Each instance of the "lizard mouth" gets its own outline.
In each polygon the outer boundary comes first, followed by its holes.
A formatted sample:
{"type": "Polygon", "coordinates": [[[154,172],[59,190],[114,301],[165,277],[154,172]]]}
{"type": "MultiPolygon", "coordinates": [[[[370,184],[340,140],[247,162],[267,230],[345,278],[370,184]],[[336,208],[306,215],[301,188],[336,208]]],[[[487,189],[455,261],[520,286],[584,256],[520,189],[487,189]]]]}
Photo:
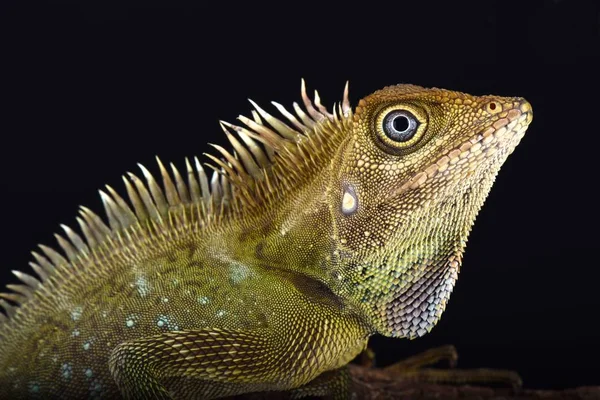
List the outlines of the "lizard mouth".
{"type": "Polygon", "coordinates": [[[522,98],[513,107],[500,114],[493,122],[461,144],[445,152],[434,162],[427,167],[414,174],[411,178],[395,189],[392,194],[394,197],[406,192],[416,189],[433,180],[441,180],[459,170],[463,172],[460,176],[470,176],[480,166],[486,164],[486,160],[491,160],[495,157],[507,157],[519,143],[532,119],[532,112],[530,104],[522,98]]]}

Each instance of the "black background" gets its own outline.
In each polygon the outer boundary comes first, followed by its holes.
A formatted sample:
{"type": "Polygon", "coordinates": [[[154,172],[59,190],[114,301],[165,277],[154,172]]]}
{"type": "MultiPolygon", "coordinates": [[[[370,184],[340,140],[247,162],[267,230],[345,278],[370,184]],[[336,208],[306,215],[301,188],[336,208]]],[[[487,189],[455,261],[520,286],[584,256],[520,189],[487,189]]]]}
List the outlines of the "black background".
{"type": "Polygon", "coordinates": [[[318,88],[326,105],[340,100],[345,80],[350,80],[352,102],[385,85],[404,82],[452,89],[478,94],[519,95],[533,104],[534,120],[523,141],[504,166],[472,232],[460,276],[446,312],[431,333],[416,341],[376,338],[371,342],[382,365],[433,346],[451,343],[458,347],[461,367],[489,367],[518,369],[528,387],[559,388],[600,383],[600,258],[598,208],[600,109],[599,94],[600,12],[593,1],[509,2],[393,2],[393,6],[366,2],[332,5],[283,2],[267,7],[255,4],[166,7],[150,3],[140,6],[79,6],[66,3],[17,5],[16,1],[3,4],[0,31],[1,42],[0,129],[2,260],[0,281],[8,283],[11,269],[28,270],[29,252],[38,243],[54,244],[52,234],[61,222],[76,227],[74,217],[79,204],[102,210],[97,190],[107,183],[123,192],[120,176],[142,162],[156,172],[154,155],[183,167],[183,158],[209,151],[208,142],[226,144],[216,120],[234,121],[238,113],[249,114],[248,96],[268,108],[270,99],[288,105],[299,99],[300,77],[306,78],[310,89],[318,88]]]}

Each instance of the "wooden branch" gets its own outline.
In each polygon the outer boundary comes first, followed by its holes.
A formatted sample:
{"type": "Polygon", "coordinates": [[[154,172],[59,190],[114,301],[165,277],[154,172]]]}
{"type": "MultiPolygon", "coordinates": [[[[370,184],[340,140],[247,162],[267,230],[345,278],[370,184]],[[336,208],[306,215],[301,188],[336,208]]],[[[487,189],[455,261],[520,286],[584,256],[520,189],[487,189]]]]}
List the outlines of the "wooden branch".
{"type": "MultiPolygon", "coordinates": [[[[356,395],[354,399],[361,400],[457,400],[589,400],[600,400],[600,386],[590,387],[582,387],[564,390],[547,390],[515,389],[504,387],[489,387],[465,385],[435,384],[398,379],[397,374],[385,370],[356,365],[349,365],[356,395]]],[[[288,398],[284,394],[271,392],[255,394],[241,398],[257,400],[276,399],[288,398]]]]}
{"type": "Polygon", "coordinates": [[[358,399],[397,400],[423,400],[427,399],[446,400],[462,399],[493,400],[560,400],[600,400],[600,386],[594,387],[583,387],[559,391],[484,387],[480,386],[434,384],[398,380],[397,376],[381,369],[371,369],[356,365],[350,365],[350,371],[353,378],[358,399]]]}

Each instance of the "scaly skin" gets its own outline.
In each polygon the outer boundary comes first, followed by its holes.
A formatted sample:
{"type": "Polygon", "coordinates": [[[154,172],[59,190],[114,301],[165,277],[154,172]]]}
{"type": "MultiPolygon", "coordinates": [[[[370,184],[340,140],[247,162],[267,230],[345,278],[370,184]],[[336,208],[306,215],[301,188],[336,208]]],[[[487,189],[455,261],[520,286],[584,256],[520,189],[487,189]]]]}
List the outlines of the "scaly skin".
{"type": "Polygon", "coordinates": [[[45,247],[34,265],[39,278],[17,273],[25,285],[10,287],[14,292],[1,294],[19,307],[3,302],[9,316],[0,326],[0,395],[4,398],[214,398],[256,391],[289,390],[292,396],[318,395],[349,396],[343,366],[364,349],[371,334],[413,338],[430,331],[442,314],[457,276],[468,234],[503,162],[521,139],[532,118],[531,107],[523,98],[478,97],[451,91],[400,85],[385,88],[361,100],[354,113],[349,107],[346,93],[343,104],[331,115],[315,100],[316,109],[302,92],[308,115],[299,110],[285,125],[259,109],[253,121],[241,117],[248,130],[223,123],[238,157],[218,148],[224,159],[212,158],[226,179],[215,176],[210,190],[202,169],[197,178],[188,163],[188,184],[174,171],[175,184],[160,164],[164,182],[162,191],[146,170],[146,186],[134,176],[126,183],[133,210],[114,192],[102,194],[111,228],[84,209],[81,224],[84,240],[67,228],[68,239],[58,240],[67,258],[45,247]],[[398,109],[406,113],[391,122],[398,109]]]}

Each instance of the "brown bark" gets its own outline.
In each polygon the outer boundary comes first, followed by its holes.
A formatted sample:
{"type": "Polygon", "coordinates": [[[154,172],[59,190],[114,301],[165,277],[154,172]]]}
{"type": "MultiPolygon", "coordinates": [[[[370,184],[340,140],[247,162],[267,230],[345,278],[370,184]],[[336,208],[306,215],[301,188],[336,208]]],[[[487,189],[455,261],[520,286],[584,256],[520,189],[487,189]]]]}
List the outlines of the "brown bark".
{"type": "Polygon", "coordinates": [[[350,369],[359,399],[369,399],[386,400],[390,399],[405,400],[423,400],[428,399],[444,400],[465,399],[490,400],[527,400],[531,399],[556,400],[600,400],[600,386],[594,387],[585,387],[563,390],[540,390],[484,387],[480,386],[436,384],[400,380],[397,376],[381,369],[371,369],[351,364],[350,369]]]}
{"type": "MultiPolygon", "coordinates": [[[[578,388],[562,390],[552,390],[516,389],[505,387],[490,387],[466,385],[437,384],[418,382],[411,380],[403,380],[394,372],[357,365],[350,365],[350,371],[353,381],[356,400],[454,400],[458,399],[463,400],[600,400],[600,386],[578,388]]],[[[257,400],[288,398],[284,395],[271,392],[251,395],[245,398],[257,400]]]]}

